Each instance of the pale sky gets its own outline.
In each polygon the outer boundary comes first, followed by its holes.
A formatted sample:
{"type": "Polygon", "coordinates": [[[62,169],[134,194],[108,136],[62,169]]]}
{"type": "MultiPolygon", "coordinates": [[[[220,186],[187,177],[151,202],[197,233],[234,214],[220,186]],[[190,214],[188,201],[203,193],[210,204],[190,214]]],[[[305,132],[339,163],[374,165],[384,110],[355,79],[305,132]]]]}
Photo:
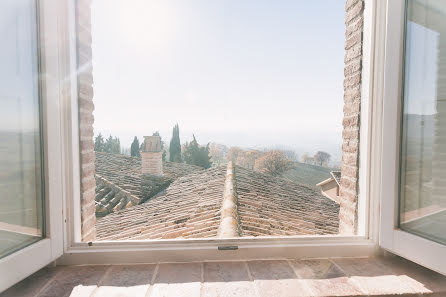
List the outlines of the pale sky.
{"type": "Polygon", "coordinates": [[[134,136],[150,135],[155,131],[159,131],[164,141],[170,142],[173,125],[179,123],[181,142],[190,141],[194,132],[199,143],[216,142],[231,146],[262,148],[278,147],[313,153],[317,150],[324,150],[332,154],[333,159],[340,159],[343,100],[344,35],[345,0],[315,0],[311,1],[285,0],[276,1],[258,0],[219,0],[94,0],[92,10],[95,123],[95,132],[120,137],[122,146],[129,147],[134,136]]]}

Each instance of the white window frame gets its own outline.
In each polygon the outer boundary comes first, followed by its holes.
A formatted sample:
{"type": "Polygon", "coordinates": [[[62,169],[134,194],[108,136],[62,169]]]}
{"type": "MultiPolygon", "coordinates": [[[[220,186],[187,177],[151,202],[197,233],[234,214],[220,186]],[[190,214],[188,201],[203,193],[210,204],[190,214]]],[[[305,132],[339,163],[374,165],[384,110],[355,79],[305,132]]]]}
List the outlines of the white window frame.
{"type": "Polygon", "coordinates": [[[389,3],[387,29],[385,77],[383,119],[383,124],[386,128],[383,132],[383,160],[381,198],[382,196],[380,239],[380,244],[384,249],[446,275],[446,246],[401,230],[398,226],[398,212],[400,153],[400,140],[402,104],[404,49],[405,11],[405,0],[391,0],[389,3]]]}
{"type": "MultiPolygon", "coordinates": [[[[365,0],[364,23],[364,34],[361,107],[360,188],[358,207],[360,228],[357,236],[303,236],[221,239],[210,239],[134,241],[105,241],[89,243],[80,242],[80,189],[78,113],[76,82],[76,77],[70,75],[72,100],[63,102],[61,118],[64,129],[61,145],[63,156],[66,188],[64,192],[65,204],[64,255],[57,263],[67,264],[142,263],[168,261],[186,261],[234,259],[336,257],[371,256],[380,252],[378,245],[379,227],[379,203],[381,162],[381,113],[382,103],[379,91],[383,81],[385,30],[386,0],[365,0]],[[218,251],[218,246],[238,246],[237,250],[218,251]]],[[[71,73],[75,73],[75,37],[74,14],[72,13],[65,18],[70,21],[67,27],[69,39],[69,51],[64,51],[71,73]]],[[[73,8],[70,12],[74,11],[74,0],[64,0],[73,8]]]]}
{"type": "Polygon", "coordinates": [[[61,131],[61,121],[60,98],[64,98],[61,82],[61,63],[59,50],[62,45],[59,31],[58,0],[37,0],[39,49],[40,79],[39,85],[40,97],[42,105],[41,109],[43,141],[43,152],[45,188],[44,202],[45,206],[44,219],[46,233],[44,238],[5,257],[0,259],[0,292],[54,261],[63,254],[63,191],[64,187],[63,168],[64,164],[59,146],[63,139],[61,131]]]}

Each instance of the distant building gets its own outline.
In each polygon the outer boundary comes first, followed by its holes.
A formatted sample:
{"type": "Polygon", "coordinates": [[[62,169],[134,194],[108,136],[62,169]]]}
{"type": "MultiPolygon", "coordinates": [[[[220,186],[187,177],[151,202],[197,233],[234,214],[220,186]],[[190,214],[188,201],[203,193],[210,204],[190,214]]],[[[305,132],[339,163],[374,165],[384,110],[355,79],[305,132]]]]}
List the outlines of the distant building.
{"type": "Polygon", "coordinates": [[[331,171],[330,173],[331,177],[317,184],[316,186],[321,187],[321,194],[333,200],[338,203],[340,202],[340,196],[339,198],[340,190],[340,186],[341,172],[339,171],[331,171]]]}

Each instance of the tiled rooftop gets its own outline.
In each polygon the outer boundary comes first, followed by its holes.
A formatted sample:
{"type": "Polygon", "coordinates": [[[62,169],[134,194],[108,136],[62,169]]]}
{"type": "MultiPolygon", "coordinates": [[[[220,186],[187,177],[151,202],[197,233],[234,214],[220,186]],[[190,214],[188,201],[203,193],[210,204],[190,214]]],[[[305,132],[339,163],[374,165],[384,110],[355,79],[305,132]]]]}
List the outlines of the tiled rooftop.
{"type": "Polygon", "coordinates": [[[225,167],[219,167],[200,172],[187,175],[178,179],[171,184],[162,195],[155,197],[140,205],[110,214],[103,218],[98,219],[96,226],[98,240],[135,239],[164,239],[173,238],[216,237],[220,217],[218,213],[220,206],[223,191],[225,175],[225,167]]]}
{"type": "Polygon", "coordinates": [[[355,258],[299,260],[294,259],[222,262],[169,263],[107,266],[61,266],[43,269],[1,294],[0,297],[33,296],[81,297],[85,296],[100,297],[105,296],[138,297],[173,296],[177,297],[220,296],[266,297],[275,296],[433,296],[439,297],[446,296],[446,277],[440,275],[410,262],[397,257],[387,258],[355,258]]]}
{"type": "MultiPolygon", "coordinates": [[[[162,191],[142,204],[124,209],[125,203],[136,200],[122,191],[114,191],[120,200],[125,202],[117,205],[122,209],[98,219],[96,224],[97,240],[129,240],[216,237],[220,222],[220,210],[222,205],[225,181],[226,165],[218,167],[193,172],[175,180],[162,191]]],[[[237,209],[239,221],[240,236],[272,236],[322,234],[338,234],[338,227],[339,205],[314,190],[302,185],[283,179],[235,166],[234,173],[235,192],[238,197],[237,209]]],[[[98,187],[101,187],[101,182],[98,178],[98,187]]],[[[97,196],[99,196],[103,190],[99,190],[97,196]]]]}
{"type": "Polygon", "coordinates": [[[160,177],[154,176],[142,175],[141,170],[141,159],[136,157],[131,157],[118,154],[112,154],[101,152],[96,152],[96,159],[95,164],[96,176],[96,216],[101,217],[113,212],[139,204],[154,196],[170,185],[170,183],[182,176],[196,172],[203,171],[203,168],[197,166],[181,163],[164,162],[163,166],[164,172],[164,176],[160,177]]]}
{"type": "Polygon", "coordinates": [[[273,236],[321,234],[337,234],[339,223],[339,204],[329,199],[312,189],[303,185],[300,185],[281,178],[274,177],[237,166],[235,172],[238,199],[239,207],[238,208],[242,232],[246,236],[273,236]]]}

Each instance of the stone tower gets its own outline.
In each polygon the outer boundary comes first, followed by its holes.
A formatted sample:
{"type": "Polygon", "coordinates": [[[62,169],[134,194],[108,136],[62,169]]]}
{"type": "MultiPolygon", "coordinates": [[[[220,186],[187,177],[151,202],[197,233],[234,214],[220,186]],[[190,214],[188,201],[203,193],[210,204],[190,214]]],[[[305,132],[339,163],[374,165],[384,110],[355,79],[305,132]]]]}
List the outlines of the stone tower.
{"type": "Polygon", "coordinates": [[[161,149],[161,140],[160,136],[144,136],[144,144],[142,152],[141,150],[142,166],[142,173],[157,176],[163,176],[163,168],[162,155],[163,153],[161,149]]]}

